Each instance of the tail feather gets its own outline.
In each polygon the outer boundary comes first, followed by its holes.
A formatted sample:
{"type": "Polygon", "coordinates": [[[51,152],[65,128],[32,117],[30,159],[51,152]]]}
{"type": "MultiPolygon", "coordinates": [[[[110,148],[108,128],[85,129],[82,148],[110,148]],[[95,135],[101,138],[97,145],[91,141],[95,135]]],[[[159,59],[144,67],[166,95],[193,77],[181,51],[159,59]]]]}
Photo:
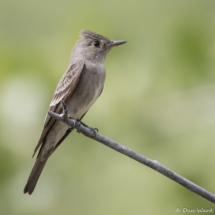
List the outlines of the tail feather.
{"type": "Polygon", "coordinates": [[[47,159],[43,160],[45,161],[41,161],[39,160],[41,159],[37,158],[32,169],[31,173],[29,177],[26,185],[24,189],[24,193],[28,193],[30,195],[32,194],[39,178],[42,171],[46,163],[47,159]]]}

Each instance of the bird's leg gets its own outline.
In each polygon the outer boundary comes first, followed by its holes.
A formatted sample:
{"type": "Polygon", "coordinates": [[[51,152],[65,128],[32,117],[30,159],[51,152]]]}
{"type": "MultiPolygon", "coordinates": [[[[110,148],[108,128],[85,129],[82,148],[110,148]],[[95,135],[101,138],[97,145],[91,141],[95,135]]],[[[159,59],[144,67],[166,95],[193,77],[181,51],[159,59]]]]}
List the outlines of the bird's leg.
{"type": "MultiPolygon", "coordinates": [[[[75,120],[84,126],[88,128],[93,132],[95,138],[97,132],[99,131],[98,128],[93,128],[88,126],[80,120],[79,119],[75,120]]],[[[77,131],[78,133],[78,130],[77,131]]]]}
{"type": "Polygon", "coordinates": [[[71,131],[75,129],[76,125],[79,127],[81,125],[76,124],[79,123],[76,119],[72,117],[68,117],[67,109],[66,105],[63,100],[61,100],[61,104],[63,108],[63,113],[61,115],[62,119],[66,122],[69,122],[67,121],[72,120],[74,124],[73,126],[69,125],[68,126],[68,127],[71,131]]]}
{"type": "Polygon", "coordinates": [[[74,124],[73,126],[69,125],[68,126],[68,127],[71,131],[75,129],[76,128],[78,133],[79,133],[79,129],[78,128],[81,124],[86,127],[90,129],[93,133],[95,138],[96,134],[97,131],[98,133],[98,129],[96,128],[92,128],[88,126],[79,119],[74,119],[76,118],[70,117],[68,116],[67,109],[66,105],[62,99],[61,104],[63,109],[63,113],[61,114],[61,118],[62,118],[64,122],[69,122],[67,121],[72,120],[74,124]]]}

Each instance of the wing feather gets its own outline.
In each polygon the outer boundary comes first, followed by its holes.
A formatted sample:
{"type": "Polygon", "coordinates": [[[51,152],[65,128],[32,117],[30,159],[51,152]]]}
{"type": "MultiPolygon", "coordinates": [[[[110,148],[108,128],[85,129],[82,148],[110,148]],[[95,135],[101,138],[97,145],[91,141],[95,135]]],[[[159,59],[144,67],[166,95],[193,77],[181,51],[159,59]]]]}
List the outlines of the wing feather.
{"type": "MultiPolygon", "coordinates": [[[[68,99],[72,94],[79,81],[82,71],[84,67],[84,63],[82,60],[78,60],[75,64],[71,65],[68,69],[64,74],[60,80],[55,91],[53,98],[50,105],[49,110],[50,111],[60,114],[62,113],[62,107],[60,103],[62,99],[65,103],[69,100],[68,99]]],[[[49,115],[47,114],[45,119],[44,126],[41,136],[37,145],[34,151],[34,152],[33,156],[41,145],[45,142],[46,137],[51,129],[54,125],[56,121],[56,120],[49,115]]]]}

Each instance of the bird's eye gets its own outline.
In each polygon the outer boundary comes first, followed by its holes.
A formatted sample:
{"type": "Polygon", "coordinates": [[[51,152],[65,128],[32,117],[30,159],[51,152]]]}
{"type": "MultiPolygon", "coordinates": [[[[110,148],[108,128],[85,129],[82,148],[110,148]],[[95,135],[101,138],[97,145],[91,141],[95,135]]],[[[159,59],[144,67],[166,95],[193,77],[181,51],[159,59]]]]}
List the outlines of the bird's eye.
{"type": "Polygon", "coordinates": [[[93,44],[94,46],[99,47],[100,44],[99,41],[95,41],[93,44]]]}

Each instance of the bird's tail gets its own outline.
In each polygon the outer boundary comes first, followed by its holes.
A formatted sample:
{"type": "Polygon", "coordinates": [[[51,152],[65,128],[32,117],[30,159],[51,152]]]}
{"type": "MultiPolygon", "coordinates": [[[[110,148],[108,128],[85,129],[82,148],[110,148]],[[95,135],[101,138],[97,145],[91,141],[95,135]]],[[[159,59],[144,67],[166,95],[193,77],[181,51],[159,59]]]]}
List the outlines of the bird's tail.
{"type": "Polygon", "coordinates": [[[32,194],[36,185],[42,171],[46,163],[47,159],[46,159],[42,161],[41,162],[39,158],[37,158],[35,162],[29,177],[26,185],[24,189],[24,193],[28,193],[29,195],[32,194]]]}

